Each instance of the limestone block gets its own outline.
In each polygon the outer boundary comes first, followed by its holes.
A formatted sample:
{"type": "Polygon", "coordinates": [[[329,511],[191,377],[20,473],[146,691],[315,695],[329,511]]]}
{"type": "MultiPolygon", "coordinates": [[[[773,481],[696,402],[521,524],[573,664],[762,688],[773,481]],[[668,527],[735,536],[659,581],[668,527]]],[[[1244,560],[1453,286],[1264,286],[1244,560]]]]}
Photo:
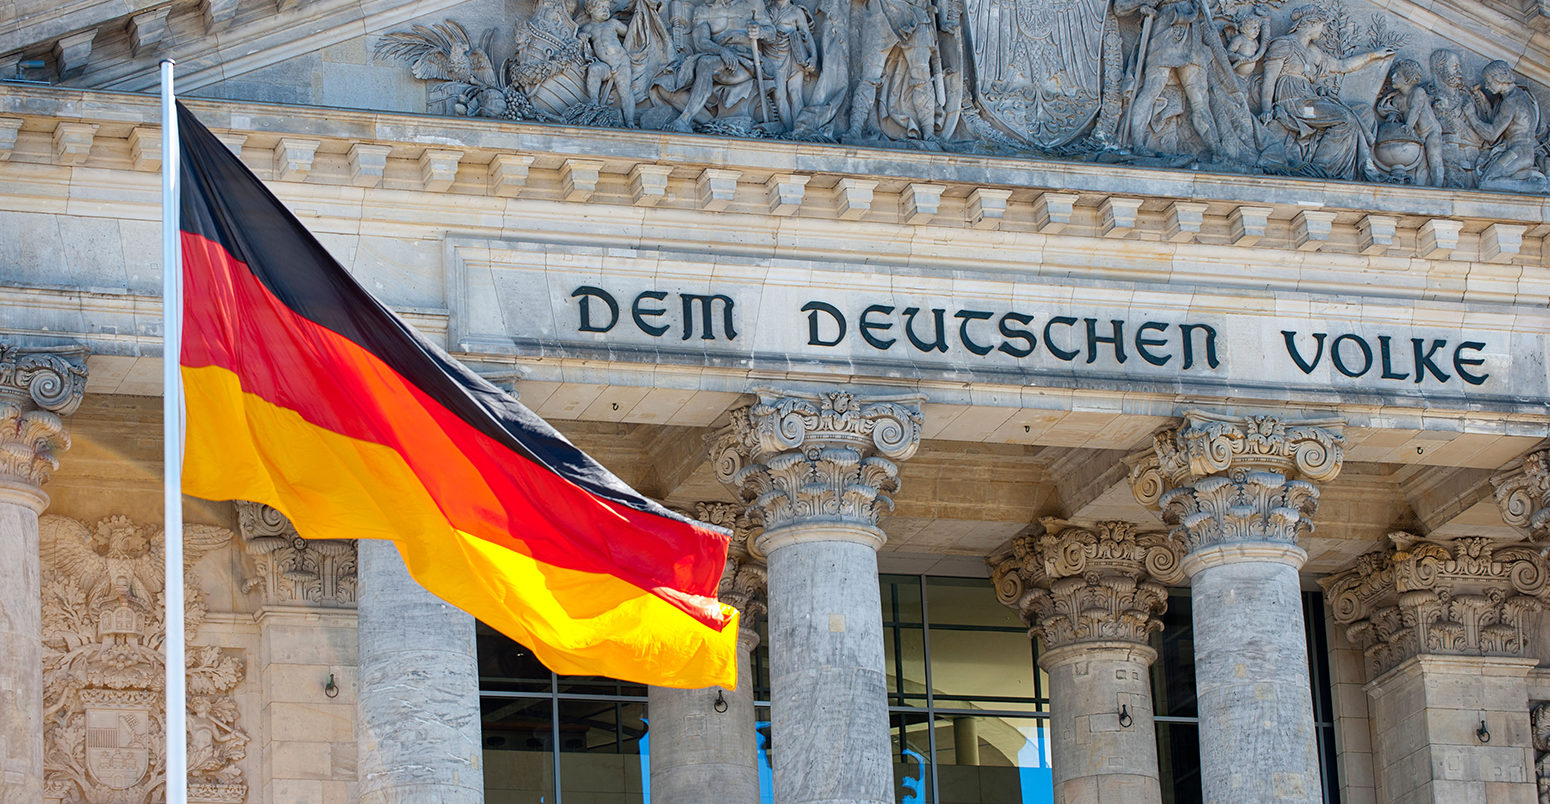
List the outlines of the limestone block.
{"type": "Polygon", "coordinates": [[[240,158],[242,155],[242,150],[249,136],[248,134],[239,132],[215,132],[215,136],[235,155],[240,158]]]}
{"type": "Polygon", "coordinates": [[[458,164],[464,153],[458,150],[426,149],[422,154],[419,160],[421,180],[425,190],[431,192],[441,192],[450,188],[456,177],[458,164]]]}
{"type": "Polygon", "coordinates": [[[1046,234],[1053,234],[1061,232],[1070,224],[1075,204],[1079,198],[1078,194],[1050,192],[1046,192],[1036,198],[1034,204],[1034,219],[1037,230],[1046,234]]]}
{"type": "Polygon", "coordinates": [[[9,159],[15,147],[23,121],[19,118],[0,118],[0,161],[5,161],[9,159]]]}
{"type": "Polygon", "coordinates": [[[129,138],[132,162],[136,170],[147,171],[159,171],[162,163],[162,140],[160,127],[139,126],[131,130],[129,138]]]}
{"type": "Polygon", "coordinates": [[[97,31],[92,29],[61,38],[54,45],[53,51],[60,79],[64,80],[76,77],[83,73],[88,65],[97,31]]]}
{"type": "Polygon", "coordinates": [[[913,183],[906,187],[901,199],[903,220],[907,223],[914,224],[926,223],[938,213],[941,197],[946,188],[943,184],[913,183]]]}
{"type": "Polygon", "coordinates": [[[273,172],[276,179],[287,181],[305,181],[313,165],[317,149],[321,144],[319,140],[287,137],[281,139],[274,149],[273,172]]]}
{"type": "Polygon", "coordinates": [[[966,210],[969,226],[981,229],[992,229],[997,228],[1005,215],[1011,191],[991,188],[977,188],[970,193],[966,210]]]}
{"type": "Polygon", "coordinates": [[[526,185],[530,167],[534,160],[534,156],[517,154],[498,154],[489,161],[487,177],[487,189],[492,194],[505,197],[517,197],[526,185]]]}
{"type": "Polygon", "coordinates": [[[768,205],[770,214],[778,216],[789,216],[798,211],[805,197],[805,188],[811,177],[806,175],[792,174],[778,174],[771,177],[766,183],[768,205]]]}
{"type": "Polygon", "coordinates": [[[1527,226],[1497,222],[1488,226],[1480,235],[1480,258],[1485,261],[1503,263],[1511,262],[1521,249],[1523,237],[1527,230],[1527,226]]]}
{"type": "Polygon", "coordinates": [[[589,200],[595,192],[600,172],[605,163],[597,160],[567,159],[563,164],[561,170],[563,197],[565,201],[582,202],[589,200]]]}
{"type": "Polygon", "coordinates": [[[199,10],[205,26],[206,33],[212,33],[224,27],[235,16],[240,0],[200,0],[199,10]]]}
{"type": "Polygon", "coordinates": [[[349,149],[348,156],[353,185],[360,187],[375,187],[380,185],[385,171],[386,161],[391,150],[389,146],[356,143],[349,149]]]}
{"type": "Polygon", "coordinates": [[[1417,234],[1417,255],[1422,257],[1439,258],[1448,258],[1458,247],[1459,237],[1463,224],[1459,221],[1443,219],[1430,219],[1420,227],[1417,234]]]}
{"type": "Polygon", "coordinates": [[[874,198],[874,192],[878,182],[871,180],[852,178],[845,178],[840,180],[836,186],[836,206],[839,217],[846,220],[858,220],[871,209],[874,198]]]}
{"type": "Polygon", "coordinates": [[[1120,238],[1134,236],[1138,222],[1139,208],[1143,199],[1127,197],[1108,197],[1100,204],[1098,230],[1099,234],[1105,237],[1120,238]]]}
{"type": "Polygon", "coordinates": [[[1167,239],[1173,242],[1185,242],[1190,240],[1201,231],[1204,215],[1207,210],[1206,203],[1178,201],[1170,205],[1168,212],[1167,239]]]}
{"type": "Polygon", "coordinates": [[[634,166],[629,175],[630,190],[635,205],[648,207],[655,206],[665,199],[669,177],[673,168],[668,165],[642,163],[634,166]]]}
{"type": "Polygon", "coordinates": [[[1294,218],[1292,224],[1292,244],[1298,251],[1316,251],[1328,243],[1336,213],[1316,210],[1302,210],[1294,218]]]}
{"type": "Polygon", "coordinates": [[[77,165],[84,163],[89,156],[98,126],[94,124],[65,122],[61,122],[56,125],[53,137],[53,149],[55,160],[58,164],[77,165]]]}
{"type": "Polygon", "coordinates": [[[1240,206],[1233,209],[1228,215],[1229,239],[1233,245],[1250,246],[1255,244],[1264,237],[1272,208],[1264,206],[1240,206]]]}
{"type": "Polygon", "coordinates": [[[130,38],[132,53],[136,57],[150,55],[158,48],[167,31],[167,18],[171,5],[150,9],[131,16],[125,30],[130,38]]]}
{"type": "Polygon", "coordinates": [[[735,199],[737,183],[742,171],[708,168],[701,172],[696,185],[701,209],[708,211],[722,211],[735,199]]]}
{"type": "Polygon", "coordinates": [[[1358,221],[1359,249],[1363,254],[1374,255],[1384,253],[1392,246],[1398,219],[1392,216],[1374,215],[1366,215],[1358,221]]]}

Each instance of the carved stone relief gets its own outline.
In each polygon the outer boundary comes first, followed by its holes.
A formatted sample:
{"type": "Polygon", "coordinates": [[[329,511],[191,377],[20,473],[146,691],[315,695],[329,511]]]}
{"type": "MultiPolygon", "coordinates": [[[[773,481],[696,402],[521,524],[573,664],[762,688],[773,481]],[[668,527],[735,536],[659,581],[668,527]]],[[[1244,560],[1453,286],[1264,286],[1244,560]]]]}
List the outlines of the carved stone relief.
{"type": "Polygon", "coordinates": [[[1519,466],[1492,478],[1496,499],[1506,524],[1523,529],[1532,541],[1539,543],[1550,541],[1550,450],[1541,450],[1525,455],[1519,466]]]}
{"type": "Polygon", "coordinates": [[[764,557],[755,551],[751,537],[757,526],[749,520],[743,506],[725,503],[702,502],[696,504],[693,516],[700,521],[726,528],[732,531],[725,567],[719,586],[718,595],[720,600],[735,607],[743,614],[745,627],[752,629],[754,618],[765,613],[767,576],[764,557]]]}
{"type": "Polygon", "coordinates": [[[1501,60],[1467,72],[1461,54],[1449,49],[1406,50],[1411,35],[1382,12],[1360,21],[1336,0],[1285,7],[1282,0],[1257,4],[1235,0],[882,0],[539,0],[531,16],[516,23],[515,49],[496,69],[493,30],[476,39],[455,21],[390,33],[378,45],[379,54],[406,62],[417,79],[432,81],[432,111],[459,115],[760,137],[1068,158],[1082,160],[1525,192],[1547,192],[1547,129],[1534,96],[1501,60]]]}
{"type": "Polygon", "coordinates": [[[1550,599],[1550,565],[1535,546],[1472,537],[1437,542],[1398,531],[1391,534],[1392,548],[1362,555],[1352,568],[1320,580],[1334,620],[1347,626],[1347,637],[1364,651],[1369,680],[1417,654],[1524,656],[1529,625],[1523,615],[1543,608],[1550,599]]]}
{"type": "MultiPolygon", "coordinates": [[[[116,515],[91,525],[49,514],[40,520],[45,716],[45,799],[66,804],[151,804],[165,796],[163,556],[161,532],[116,515]]],[[[191,644],[208,610],[197,584],[186,587],[187,694],[189,801],[194,802],[246,802],[247,785],[237,763],[245,757],[249,738],[242,727],[233,693],[244,678],[243,658],[227,648],[191,644]]],[[[229,543],[233,534],[224,528],[191,524],[185,530],[185,572],[207,553],[229,543]]]]}
{"type": "Polygon", "coordinates": [[[270,506],[239,500],[236,504],[244,550],[252,558],[254,570],[243,584],[243,592],[260,589],[264,603],[328,607],[354,607],[356,600],[357,560],[356,543],[345,540],[308,540],[301,538],[285,516],[270,506]]]}

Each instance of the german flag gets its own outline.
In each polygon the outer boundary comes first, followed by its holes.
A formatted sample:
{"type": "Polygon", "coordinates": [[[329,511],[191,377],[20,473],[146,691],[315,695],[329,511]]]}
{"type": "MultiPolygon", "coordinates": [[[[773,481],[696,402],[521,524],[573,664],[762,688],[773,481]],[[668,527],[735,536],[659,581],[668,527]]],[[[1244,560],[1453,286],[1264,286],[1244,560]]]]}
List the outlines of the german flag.
{"type": "Polygon", "coordinates": [[[220,141],[179,104],[183,283],[181,370],[187,406],[184,492],[211,500],[240,499],[268,504],[288,516],[303,537],[394,540],[411,574],[424,588],[534,650],[545,665],[562,674],[595,674],[655,685],[690,688],[735,685],[737,612],[715,599],[728,545],[726,533],[677,515],[635,492],[531,412],[416,333],[364,290],[220,141]]]}

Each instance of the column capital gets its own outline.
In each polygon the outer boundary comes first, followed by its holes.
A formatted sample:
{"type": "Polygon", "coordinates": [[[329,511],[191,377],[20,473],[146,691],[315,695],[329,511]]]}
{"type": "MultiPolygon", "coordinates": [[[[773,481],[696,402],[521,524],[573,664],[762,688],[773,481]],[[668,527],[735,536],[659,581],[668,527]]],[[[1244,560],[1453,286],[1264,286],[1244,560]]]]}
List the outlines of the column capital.
{"type": "Polygon", "coordinates": [[[58,464],[57,454],[69,448],[70,440],[61,417],[74,411],[79,405],[84,392],[86,373],[84,361],[85,350],[79,347],[50,347],[26,348],[12,344],[0,343],[0,484],[14,491],[35,496],[39,511],[47,499],[40,490],[58,464]]]}
{"type": "Polygon", "coordinates": [[[1550,449],[1540,449],[1524,456],[1518,466],[1494,476],[1491,481],[1495,489],[1495,497],[1507,524],[1522,529],[1534,543],[1550,541],[1550,449]]]}
{"type": "Polygon", "coordinates": [[[1224,544],[1263,542],[1295,545],[1312,528],[1319,494],[1317,484],[1334,479],[1342,467],[1344,438],[1340,419],[1326,419],[1289,423],[1273,416],[1231,417],[1191,411],[1180,425],[1161,430],[1154,436],[1152,448],[1128,458],[1133,493],[1138,501],[1159,512],[1189,553],[1224,544]]]}
{"type": "Polygon", "coordinates": [[[775,532],[796,526],[821,525],[856,533],[856,539],[880,546],[885,538],[875,526],[880,516],[893,508],[890,496],[899,486],[897,462],[911,457],[920,443],[922,419],[919,395],[863,399],[847,392],[783,393],[760,390],[756,404],[732,411],[730,423],[706,438],[717,479],[735,490],[747,505],[749,519],[765,528],[761,543],[800,539],[800,535],[775,532]]]}
{"type": "Polygon", "coordinates": [[[303,540],[286,516],[270,506],[248,501],[235,501],[243,548],[252,561],[253,572],[240,583],[244,593],[259,587],[264,604],[311,606],[325,608],[354,608],[356,603],[358,555],[356,541],[337,539],[303,540]]]}
{"type": "Polygon", "coordinates": [[[1161,629],[1160,616],[1167,606],[1166,583],[1180,582],[1181,547],[1162,532],[1141,531],[1132,523],[1109,521],[1078,528],[1056,520],[1046,520],[1032,532],[1017,538],[1008,547],[987,558],[998,600],[1016,610],[1033,635],[1042,638],[1048,651],[1082,643],[1126,643],[1146,645],[1151,633],[1161,629]]]}
{"type": "Polygon", "coordinates": [[[742,612],[744,616],[744,630],[751,632],[753,624],[750,618],[765,613],[767,576],[764,556],[755,549],[753,536],[759,528],[747,518],[745,505],[721,502],[700,502],[695,504],[693,515],[698,520],[725,528],[732,532],[724,571],[718,589],[718,598],[742,612]]]}
{"type": "Polygon", "coordinates": [[[1524,614],[1543,609],[1550,600],[1550,564],[1534,546],[1479,537],[1433,540],[1402,532],[1390,533],[1391,547],[1360,556],[1350,568],[1320,580],[1333,619],[1347,628],[1347,637],[1365,653],[1368,678],[1372,680],[1415,655],[1519,657],[1525,655],[1530,628],[1524,614]]]}

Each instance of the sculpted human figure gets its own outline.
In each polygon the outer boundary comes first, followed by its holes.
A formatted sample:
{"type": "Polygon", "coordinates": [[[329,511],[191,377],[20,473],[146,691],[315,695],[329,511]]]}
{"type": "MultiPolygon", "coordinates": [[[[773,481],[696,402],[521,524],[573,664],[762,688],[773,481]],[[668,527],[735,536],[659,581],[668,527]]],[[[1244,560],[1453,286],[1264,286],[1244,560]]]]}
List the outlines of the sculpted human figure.
{"type": "Polygon", "coordinates": [[[1264,63],[1261,105],[1261,123],[1282,134],[1287,168],[1294,172],[1344,179],[1361,179],[1370,163],[1370,134],[1354,110],[1327,94],[1317,81],[1324,75],[1349,73],[1393,55],[1392,47],[1338,58],[1316,44],[1329,22],[1329,12],[1320,6],[1306,5],[1292,11],[1293,28],[1288,34],[1274,39],[1268,47],[1264,63]]]}
{"type": "Polygon", "coordinates": [[[1236,23],[1235,31],[1227,43],[1226,50],[1234,71],[1238,75],[1245,78],[1249,77],[1257,68],[1268,47],[1269,39],[1267,35],[1268,21],[1258,7],[1245,11],[1236,23]]]}
{"type": "Polygon", "coordinates": [[[797,128],[797,118],[804,106],[804,88],[807,75],[816,72],[817,51],[811,30],[811,22],[807,11],[788,0],[775,0],[767,12],[775,35],[762,43],[763,53],[775,85],[776,104],[782,124],[788,131],[797,128]]]}
{"type": "Polygon", "coordinates": [[[1510,66],[1503,60],[1489,62],[1482,71],[1482,88],[1497,98],[1491,116],[1483,120],[1471,113],[1470,122],[1476,132],[1490,147],[1480,166],[1480,188],[1485,189],[1543,192],[1550,183],[1536,165],[1537,140],[1540,127],[1540,111],[1536,100],[1525,90],[1518,86],[1510,66]]]}
{"type": "Polygon", "coordinates": [[[588,97],[595,104],[606,105],[608,98],[602,94],[602,84],[610,77],[620,99],[621,113],[625,127],[635,127],[635,103],[631,62],[622,42],[628,26],[613,17],[612,0],[586,0],[585,9],[588,19],[579,25],[579,35],[592,56],[586,71],[588,97]]]}
{"type": "Polygon", "coordinates": [[[1117,0],[1114,11],[1121,14],[1137,12],[1152,19],[1149,33],[1146,37],[1142,79],[1130,107],[1129,125],[1133,141],[1141,146],[1143,133],[1147,131],[1158,111],[1158,102],[1171,79],[1176,78],[1183,91],[1188,110],[1187,119],[1206,147],[1208,157],[1214,157],[1222,151],[1222,143],[1210,107],[1207,68],[1212,55],[1211,46],[1205,37],[1216,35],[1199,0],[1172,0],[1156,5],[1139,0],[1117,0]]]}
{"type": "Polygon", "coordinates": [[[1439,187],[1445,185],[1445,168],[1442,152],[1442,128],[1433,109],[1431,98],[1423,82],[1424,76],[1420,64],[1410,58],[1395,62],[1390,72],[1391,91],[1379,100],[1380,111],[1389,119],[1379,129],[1375,144],[1375,159],[1392,174],[1400,173],[1409,174],[1421,166],[1417,163],[1424,159],[1426,171],[1425,176],[1414,176],[1418,181],[1439,187]]]}
{"type": "Polygon", "coordinates": [[[682,110],[670,126],[679,131],[692,132],[695,119],[704,113],[718,87],[717,110],[722,115],[735,111],[751,98],[758,102],[759,89],[755,84],[756,41],[770,26],[761,0],[713,0],[694,7],[690,22],[689,51],[657,81],[658,98],[682,110]]]}
{"type": "Polygon", "coordinates": [[[1443,49],[1433,51],[1429,60],[1432,76],[1429,94],[1434,112],[1442,129],[1442,155],[1447,186],[1466,188],[1476,187],[1478,180],[1477,167],[1483,143],[1474,126],[1470,124],[1470,117],[1485,111],[1483,98],[1477,100],[1477,93],[1467,86],[1459,52],[1443,49]]]}
{"type": "Polygon", "coordinates": [[[896,123],[905,138],[922,139],[933,137],[941,99],[933,74],[933,64],[938,62],[934,12],[924,0],[867,0],[861,24],[859,73],[852,101],[848,139],[857,140],[867,135],[875,108],[880,123],[885,118],[896,123]],[[879,95],[886,97],[879,108],[879,95]]]}

